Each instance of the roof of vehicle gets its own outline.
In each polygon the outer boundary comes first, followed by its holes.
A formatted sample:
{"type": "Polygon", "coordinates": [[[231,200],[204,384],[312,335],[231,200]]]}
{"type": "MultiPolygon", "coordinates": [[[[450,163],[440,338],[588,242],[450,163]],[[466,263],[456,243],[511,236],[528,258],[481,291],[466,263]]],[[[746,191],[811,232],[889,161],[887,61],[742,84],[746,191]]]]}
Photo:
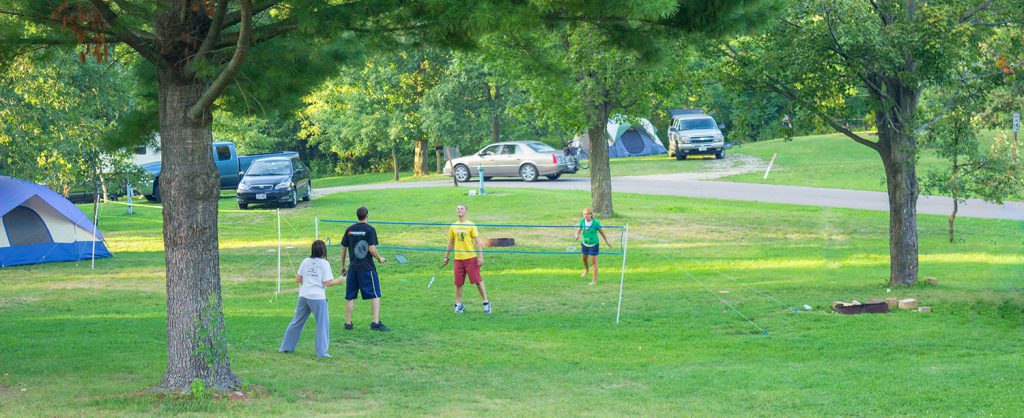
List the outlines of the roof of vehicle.
{"type": "Polygon", "coordinates": [[[709,118],[713,120],[712,116],[705,113],[703,109],[673,109],[668,111],[674,120],[685,120],[702,119],[709,118]]]}
{"type": "Polygon", "coordinates": [[[255,164],[259,162],[270,161],[290,161],[290,160],[298,158],[299,157],[293,156],[278,156],[274,157],[264,157],[257,160],[252,163],[255,164]]]}
{"type": "Polygon", "coordinates": [[[670,115],[674,118],[678,116],[689,115],[702,115],[706,113],[701,109],[673,109],[669,111],[670,115]]]}
{"type": "Polygon", "coordinates": [[[512,141],[498,142],[487,145],[487,146],[503,144],[523,144],[523,145],[532,143],[536,143],[545,144],[543,143],[545,142],[533,140],[535,141],[512,141]]]}

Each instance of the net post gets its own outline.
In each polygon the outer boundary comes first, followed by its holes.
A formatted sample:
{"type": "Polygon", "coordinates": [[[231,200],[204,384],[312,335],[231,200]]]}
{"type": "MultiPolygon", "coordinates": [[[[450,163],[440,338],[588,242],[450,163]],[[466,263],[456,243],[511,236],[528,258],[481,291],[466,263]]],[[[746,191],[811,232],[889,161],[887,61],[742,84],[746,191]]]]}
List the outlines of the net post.
{"type": "Polygon", "coordinates": [[[276,211],[277,223],[277,293],[279,293],[281,288],[281,224],[280,211],[279,207],[276,211]]]}
{"type": "Polygon", "coordinates": [[[620,278],[620,287],[617,310],[616,317],[616,324],[618,324],[620,320],[622,298],[623,294],[624,280],[624,276],[626,264],[626,257],[628,246],[628,235],[629,225],[626,224],[621,234],[622,238],[622,262],[620,278]]]}
{"type": "Polygon", "coordinates": [[[97,237],[98,221],[99,211],[99,207],[98,196],[94,208],[94,216],[93,220],[94,222],[92,236],[91,270],[95,270],[95,252],[97,237]]]}
{"type": "Polygon", "coordinates": [[[319,240],[319,221],[318,217],[315,216],[314,220],[315,232],[315,240],[319,240]]]}

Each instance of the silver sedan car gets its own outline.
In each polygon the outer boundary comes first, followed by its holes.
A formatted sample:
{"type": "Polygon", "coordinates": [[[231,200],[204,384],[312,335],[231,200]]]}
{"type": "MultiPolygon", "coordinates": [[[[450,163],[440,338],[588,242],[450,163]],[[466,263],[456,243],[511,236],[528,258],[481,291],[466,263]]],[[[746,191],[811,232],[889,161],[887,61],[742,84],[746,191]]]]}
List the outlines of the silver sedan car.
{"type": "Polygon", "coordinates": [[[518,177],[527,182],[534,181],[540,176],[545,176],[552,180],[558,179],[563,173],[572,173],[576,172],[575,164],[571,163],[562,152],[542,142],[536,141],[518,141],[490,144],[475,154],[454,159],[444,166],[444,175],[454,175],[458,181],[464,182],[475,176],[479,176],[482,167],[485,180],[494,177],[518,177]]]}

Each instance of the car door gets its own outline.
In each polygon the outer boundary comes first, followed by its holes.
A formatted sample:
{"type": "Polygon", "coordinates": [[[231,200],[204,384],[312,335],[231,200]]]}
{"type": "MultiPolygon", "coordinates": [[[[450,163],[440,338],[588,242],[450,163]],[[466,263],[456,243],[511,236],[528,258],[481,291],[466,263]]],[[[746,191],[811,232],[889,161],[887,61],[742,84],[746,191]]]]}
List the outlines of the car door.
{"type": "Polygon", "coordinates": [[[221,189],[236,187],[240,180],[240,175],[238,168],[237,158],[232,157],[237,155],[234,145],[221,143],[222,144],[214,144],[213,155],[214,161],[220,174],[221,180],[221,189]]]}
{"type": "Polygon", "coordinates": [[[496,144],[484,148],[478,155],[478,162],[477,166],[470,167],[471,172],[479,175],[478,167],[484,167],[484,176],[489,177],[496,175],[499,175],[495,172],[500,171],[500,155],[503,144],[496,144]]]}
{"type": "Polygon", "coordinates": [[[507,144],[503,149],[503,176],[518,176],[519,167],[525,157],[524,151],[523,151],[521,146],[516,144],[507,144]]]}
{"type": "Polygon", "coordinates": [[[291,174],[290,178],[293,185],[298,196],[302,196],[304,192],[303,190],[304,184],[302,180],[302,175],[301,168],[298,162],[294,157],[290,159],[291,170],[291,174]]]}
{"type": "Polygon", "coordinates": [[[295,161],[299,166],[302,171],[302,184],[303,190],[306,194],[310,194],[313,192],[309,190],[312,189],[312,181],[310,180],[311,176],[309,173],[309,167],[303,164],[301,160],[296,159],[295,161]]]}

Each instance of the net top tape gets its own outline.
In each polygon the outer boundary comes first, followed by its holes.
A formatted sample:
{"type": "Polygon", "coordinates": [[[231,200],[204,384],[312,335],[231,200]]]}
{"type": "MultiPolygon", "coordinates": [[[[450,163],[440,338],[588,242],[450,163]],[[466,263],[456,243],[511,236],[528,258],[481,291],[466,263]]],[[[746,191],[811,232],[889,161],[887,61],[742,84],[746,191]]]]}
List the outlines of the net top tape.
{"type": "MultiPolygon", "coordinates": [[[[573,255],[579,255],[579,251],[542,251],[520,250],[488,250],[484,249],[473,251],[452,249],[451,253],[463,253],[461,252],[474,253],[478,252],[489,253],[530,254],[573,255]]],[[[445,248],[410,247],[398,246],[379,246],[376,248],[384,250],[405,251],[438,252],[444,252],[449,251],[445,248]]],[[[602,251],[601,255],[622,255],[620,251],[613,252],[609,251],[602,251]]],[[[342,247],[340,244],[332,244],[327,247],[337,248],[342,247]]]]}
{"type": "MultiPolygon", "coordinates": [[[[579,228],[578,225],[540,225],[518,224],[490,224],[474,223],[475,226],[482,227],[526,228],[552,228],[575,229],[579,228]]],[[[367,224],[390,225],[406,225],[429,226],[450,226],[455,223],[407,222],[385,221],[368,221],[367,224]]],[[[357,223],[357,220],[334,220],[320,219],[319,222],[332,223],[357,223]]],[[[602,229],[625,229],[625,226],[614,226],[602,225],[602,229]]]]}

